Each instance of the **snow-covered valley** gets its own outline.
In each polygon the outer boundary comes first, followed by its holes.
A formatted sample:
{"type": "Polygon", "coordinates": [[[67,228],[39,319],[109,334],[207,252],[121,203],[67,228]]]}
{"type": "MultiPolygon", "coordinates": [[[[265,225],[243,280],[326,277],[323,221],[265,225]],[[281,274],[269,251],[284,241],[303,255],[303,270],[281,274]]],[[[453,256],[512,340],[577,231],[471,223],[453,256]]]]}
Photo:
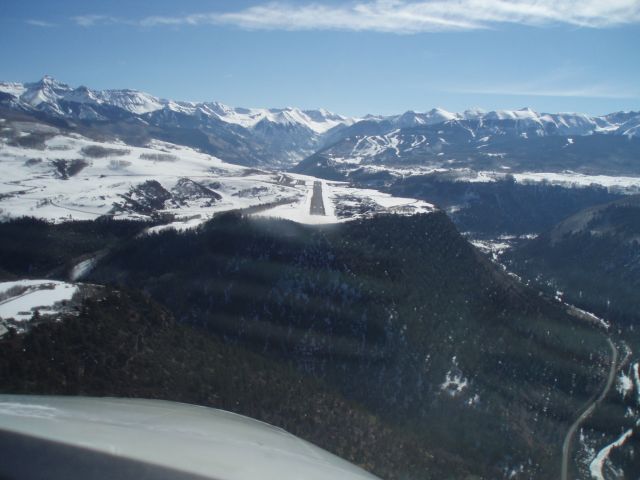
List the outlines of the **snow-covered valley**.
{"type": "Polygon", "coordinates": [[[119,142],[98,142],[74,133],[66,133],[44,124],[4,121],[0,134],[0,163],[4,172],[0,187],[0,214],[4,218],[32,216],[57,222],[68,220],[90,220],[106,215],[116,218],[144,219],[161,217],[176,228],[192,228],[220,212],[242,209],[257,215],[278,217],[306,223],[331,223],[383,212],[406,214],[431,211],[435,207],[425,202],[395,197],[372,190],[354,188],[343,182],[323,182],[327,213],[323,216],[309,214],[309,203],[313,183],[319,179],[310,176],[249,168],[231,164],[188,147],[154,140],[144,147],[135,147],[119,142]]]}
{"type": "Polygon", "coordinates": [[[89,285],[44,279],[25,279],[14,281],[0,282],[0,338],[8,332],[10,328],[19,334],[25,333],[36,324],[45,321],[54,321],[66,314],[74,314],[86,297],[91,296],[100,288],[94,285],[89,285]]]}

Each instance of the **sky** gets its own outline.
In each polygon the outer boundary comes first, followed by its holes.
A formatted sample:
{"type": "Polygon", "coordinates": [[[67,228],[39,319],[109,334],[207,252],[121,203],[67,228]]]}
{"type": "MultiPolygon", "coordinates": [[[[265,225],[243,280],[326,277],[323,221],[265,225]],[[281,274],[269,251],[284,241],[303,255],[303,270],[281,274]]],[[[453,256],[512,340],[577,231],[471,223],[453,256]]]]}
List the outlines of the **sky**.
{"type": "Polygon", "coordinates": [[[393,114],[409,110],[424,111],[438,106],[454,112],[476,107],[487,110],[529,107],[539,111],[602,114],[620,110],[640,110],[640,0],[356,0],[352,1],[318,0],[277,1],[263,0],[66,0],[1,0],[0,5],[0,81],[35,81],[47,74],[73,86],[84,85],[95,89],[130,88],[177,100],[220,101],[233,106],[323,108],[346,115],[393,114]]]}

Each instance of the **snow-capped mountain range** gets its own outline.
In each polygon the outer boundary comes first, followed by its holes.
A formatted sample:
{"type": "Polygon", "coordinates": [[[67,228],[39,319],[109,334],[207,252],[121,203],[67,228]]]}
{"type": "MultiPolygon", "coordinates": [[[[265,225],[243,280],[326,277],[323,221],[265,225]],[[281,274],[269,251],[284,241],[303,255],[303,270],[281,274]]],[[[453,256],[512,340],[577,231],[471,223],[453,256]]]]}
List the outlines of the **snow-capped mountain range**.
{"type": "Polygon", "coordinates": [[[94,107],[105,106],[115,107],[135,115],[143,115],[165,109],[187,115],[213,118],[228,123],[252,129],[262,123],[271,123],[291,127],[303,127],[317,134],[323,134],[336,127],[352,125],[360,121],[391,125],[396,128],[408,128],[454,121],[474,121],[483,124],[500,121],[510,121],[519,123],[520,129],[536,129],[539,134],[584,135],[595,133],[613,133],[636,136],[640,122],[640,112],[618,112],[601,116],[594,116],[578,113],[539,113],[531,109],[485,111],[473,108],[460,113],[450,112],[441,108],[435,108],[423,113],[408,111],[400,115],[384,116],[368,115],[362,119],[335,114],[324,109],[306,110],[291,107],[283,108],[251,108],[231,107],[219,102],[192,102],[162,99],[141,91],[129,89],[94,90],[84,86],[74,88],[49,76],[44,76],[41,80],[31,83],[0,82],[0,92],[12,96],[14,105],[56,114],[62,117],[72,117],[77,115],[64,104],[69,103],[81,104],[83,108],[78,116],[85,119],[108,119],[94,107]]]}
{"type": "Polygon", "coordinates": [[[552,175],[569,173],[573,180],[576,173],[590,177],[604,175],[608,177],[640,177],[640,167],[637,162],[640,154],[640,112],[621,112],[600,116],[571,113],[546,114],[525,108],[518,110],[505,110],[486,112],[471,110],[455,114],[438,108],[425,113],[408,112],[392,117],[369,117],[341,130],[326,146],[294,167],[294,171],[328,178],[377,183],[392,174],[401,178],[438,171],[464,171],[462,177],[477,179],[478,172],[490,172],[489,178],[495,178],[494,171],[503,175],[530,173],[552,175]]]}
{"type": "Polygon", "coordinates": [[[283,167],[292,165],[311,154],[323,145],[323,138],[329,133],[353,124],[357,119],[342,116],[323,110],[303,110],[296,108],[265,109],[255,108],[234,108],[218,102],[191,102],[162,99],[144,92],[129,89],[111,90],[94,90],[84,86],[74,88],[46,75],[41,80],[31,83],[0,83],[0,105],[29,114],[46,115],[52,119],[72,122],[71,128],[83,130],[107,129],[112,137],[142,145],[150,138],[188,145],[231,162],[240,164],[283,167]]]}
{"type": "MultiPolygon", "coordinates": [[[[637,159],[640,154],[640,112],[618,112],[601,116],[572,113],[539,113],[531,109],[484,111],[477,109],[456,113],[437,108],[422,113],[410,111],[397,115],[356,118],[339,115],[323,110],[245,108],[233,107],[217,102],[191,102],[163,99],[135,90],[95,90],[83,86],[75,88],[46,76],[34,83],[0,83],[0,118],[16,121],[31,120],[56,128],[63,135],[81,135],[90,140],[145,148],[157,142],[164,142],[189,148],[231,164],[280,170],[293,168],[298,173],[333,179],[347,180],[365,185],[377,185],[382,175],[402,178],[435,170],[483,172],[497,172],[501,175],[526,173],[564,175],[567,171],[589,176],[632,177],[640,176],[637,159]]],[[[27,143],[32,136],[12,140],[16,144],[27,143]]]]}
{"type": "Polygon", "coordinates": [[[486,111],[475,109],[454,113],[438,108],[422,113],[411,111],[398,115],[357,118],[340,115],[324,110],[303,110],[296,108],[247,108],[233,107],[217,102],[192,102],[163,99],[133,89],[94,90],[84,86],[75,88],[46,75],[41,80],[31,83],[0,83],[0,106],[72,122],[72,127],[83,129],[90,125],[92,131],[110,123],[109,132],[119,139],[131,134],[132,124],[137,131],[145,130],[141,137],[132,140],[144,144],[147,137],[188,145],[231,162],[247,165],[290,166],[320,150],[350,137],[387,135],[395,131],[438,125],[449,126],[456,125],[482,137],[488,133],[495,135],[539,137],[548,136],[607,134],[634,137],[640,135],[640,112],[620,112],[599,116],[576,113],[539,113],[530,109],[486,111]]]}
{"type": "Polygon", "coordinates": [[[496,110],[487,112],[479,109],[467,110],[461,113],[450,112],[440,108],[435,108],[423,113],[408,111],[400,115],[386,117],[374,116],[365,117],[363,121],[382,125],[392,129],[400,129],[434,125],[450,122],[467,122],[481,126],[493,126],[499,128],[512,123],[519,130],[532,132],[539,136],[552,135],[588,135],[596,133],[613,133],[633,136],[637,134],[637,126],[640,119],[640,112],[621,112],[600,116],[595,116],[579,113],[539,113],[527,107],[517,110],[496,110]]]}
{"type": "Polygon", "coordinates": [[[75,103],[83,106],[82,116],[87,119],[107,119],[94,107],[107,106],[116,107],[132,114],[143,115],[165,109],[193,116],[205,116],[247,128],[253,128],[261,122],[269,122],[289,126],[303,126],[316,133],[321,134],[339,125],[351,125],[355,119],[335,114],[322,109],[314,110],[304,110],[289,107],[280,109],[236,108],[217,102],[191,102],[162,99],[144,92],[129,89],[109,90],[93,90],[84,86],[73,88],[49,76],[44,76],[40,81],[29,83],[0,83],[0,91],[15,98],[14,103],[20,106],[57,114],[62,117],[73,116],[74,112],[65,107],[65,103],[75,103]]]}

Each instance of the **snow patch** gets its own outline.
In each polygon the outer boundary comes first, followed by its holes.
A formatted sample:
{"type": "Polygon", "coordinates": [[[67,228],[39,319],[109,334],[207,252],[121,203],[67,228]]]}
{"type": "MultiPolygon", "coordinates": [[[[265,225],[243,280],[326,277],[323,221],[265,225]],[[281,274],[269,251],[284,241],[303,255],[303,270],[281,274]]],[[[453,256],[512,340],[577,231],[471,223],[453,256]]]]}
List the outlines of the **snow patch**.
{"type": "Polygon", "coordinates": [[[634,381],[637,398],[637,403],[639,407],[640,405],[640,363],[635,363],[632,367],[633,379],[634,381]]]}
{"type": "Polygon", "coordinates": [[[12,319],[16,322],[24,322],[30,320],[35,312],[46,314],[53,314],[59,312],[62,302],[69,301],[78,290],[77,285],[59,281],[45,280],[18,280],[20,281],[4,282],[0,283],[0,319],[5,320],[12,319]]]}
{"type": "Polygon", "coordinates": [[[623,372],[621,371],[616,383],[616,390],[620,393],[623,398],[625,398],[631,393],[632,393],[634,388],[632,379],[623,372]]]}
{"type": "Polygon", "coordinates": [[[457,358],[455,355],[452,359],[452,366],[448,372],[446,373],[445,380],[441,385],[440,390],[452,397],[455,397],[462,393],[469,385],[469,381],[465,378],[458,365],[457,358]]]}
{"type": "MultiPolygon", "coordinates": [[[[615,468],[608,463],[609,455],[613,449],[623,446],[626,442],[633,434],[633,429],[629,429],[618,438],[617,440],[600,450],[589,466],[592,479],[597,480],[606,480],[603,470],[606,466],[610,469],[615,468]]],[[[619,476],[615,477],[619,479],[619,476]]]]}

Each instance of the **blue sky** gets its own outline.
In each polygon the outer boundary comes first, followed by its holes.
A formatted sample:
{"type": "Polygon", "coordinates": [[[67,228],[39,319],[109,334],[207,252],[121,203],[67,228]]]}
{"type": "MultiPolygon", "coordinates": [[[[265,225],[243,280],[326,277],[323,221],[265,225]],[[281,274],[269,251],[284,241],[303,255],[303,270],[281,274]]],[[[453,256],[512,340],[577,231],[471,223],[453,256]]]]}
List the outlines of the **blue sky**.
{"type": "Polygon", "coordinates": [[[275,2],[256,0],[169,1],[165,0],[77,0],[63,1],[3,0],[0,9],[0,80],[33,81],[47,73],[71,85],[86,85],[93,88],[135,88],[162,97],[186,100],[218,100],[235,106],[323,108],[350,115],[399,113],[411,109],[421,112],[437,106],[457,112],[474,106],[486,109],[531,107],[541,111],[577,111],[595,114],[640,108],[640,0],[358,0],[346,3],[329,0],[275,2]]]}

